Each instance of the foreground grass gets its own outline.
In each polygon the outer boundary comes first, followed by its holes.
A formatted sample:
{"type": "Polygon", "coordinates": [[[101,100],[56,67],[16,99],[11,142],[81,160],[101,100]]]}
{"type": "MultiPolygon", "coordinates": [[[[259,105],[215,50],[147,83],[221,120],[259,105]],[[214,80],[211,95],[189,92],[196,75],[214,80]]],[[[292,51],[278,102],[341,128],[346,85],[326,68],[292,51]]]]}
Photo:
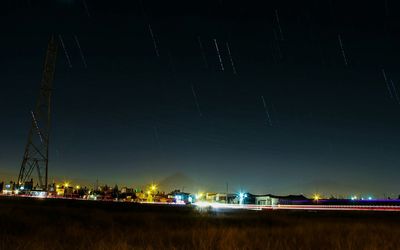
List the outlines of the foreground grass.
{"type": "Polygon", "coordinates": [[[87,202],[56,200],[20,200],[0,198],[0,249],[109,249],[273,249],[400,249],[400,216],[396,213],[346,212],[252,211],[202,211],[186,206],[180,207],[116,203],[87,202]]]}

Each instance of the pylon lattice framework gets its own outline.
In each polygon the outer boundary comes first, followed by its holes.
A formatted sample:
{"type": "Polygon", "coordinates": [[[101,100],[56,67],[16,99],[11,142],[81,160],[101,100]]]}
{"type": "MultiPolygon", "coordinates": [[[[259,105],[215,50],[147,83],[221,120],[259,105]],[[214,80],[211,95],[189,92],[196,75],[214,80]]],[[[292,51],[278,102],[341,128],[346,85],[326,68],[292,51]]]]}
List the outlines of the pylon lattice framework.
{"type": "Polygon", "coordinates": [[[39,96],[36,105],[35,110],[30,112],[32,121],[24,154],[18,178],[17,185],[18,188],[31,178],[33,172],[36,168],[39,186],[42,190],[47,191],[48,187],[49,146],[51,121],[51,97],[56,61],[58,46],[56,39],[52,36],[49,42],[45,60],[44,67],[39,96]]]}

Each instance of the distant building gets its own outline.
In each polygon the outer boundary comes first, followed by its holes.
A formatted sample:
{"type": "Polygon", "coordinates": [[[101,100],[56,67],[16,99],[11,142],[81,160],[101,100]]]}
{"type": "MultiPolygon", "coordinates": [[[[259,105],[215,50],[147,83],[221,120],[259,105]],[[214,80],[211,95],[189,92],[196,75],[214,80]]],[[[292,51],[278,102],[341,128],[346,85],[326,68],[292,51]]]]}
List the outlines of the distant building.
{"type": "Polygon", "coordinates": [[[277,205],[279,201],[279,199],[274,196],[270,195],[255,195],[255,204],[258,205],[277,205]]]}
{"type": "Polygon", "coordinates": [[[194,196],[189,193],[182,192],[179,190],[174,190],[174,191],[169,194],[168,193],[168,198],[173,200],[176,203],[183,203],[188,204],[194,202],[194,196]]]}
{"type": "Polygon", "coordinates": [[[205,199],[206,201],[211,203],[215,201],[216,199],[216,197],[217,193],[212,193],[212,192],[210,193],[206,193],[205,195],[205,199]]]}
{"type": "Polygon", "coordinates": [[[228,194],[227,196],[228,204],[235,204],[235,200],[237,199],[238,195],[236,194],[228,194]]]}
{"type": "Polygon", "coordinates": [[[168,195],[162,195],[164,196],[156,197],[159,199],[155,201],[166,203],[172,203],[174,202],[174,198],[168,198],[168,195]]]}
{"type": "Polygon", "coordinates": [[[56,190],[56,195],[59,196],[64,196],[65,190],[64,186],[62,186],[56,185],[56,189],[55,192],[56,190]]]}
{"type": "Polygon", "coordinates": [[[33,179],[29,180],[31,181],[26,181],[22,187],[20,187],[20,189],[29,191],[33,189],[33,179]]]}
{"type": "Polygon", "coordinates": [[[254,195],[256,205],[272,205],[272,206],[280,204],[294,204],[298,202],[302,202],[308,200],[305,196],[301,195],[278,196],[270,194],[265,194],[267,195],[254,195]]]}
{"type": "Polygon", "coordinates": [[[4,195],[5,194],[13,194],[15,187],[15,183],[11,181],[9,183],[5,183],[2,191],[4,195]]]}
{"type": "Polygon", "coordinates": [[[255,204],[255,195],[254,195],[250,193],[240,193],[238,194],[229,194],[228,196],[228,200],[230,204],[255,204]]]}
{"type": "MultiPolygon", "coordinates": [[[[202,201],[210,203],[215,203],[234,204],[238,204],[240,203],[240,199],[239,194],[226,193],[222,193],[208,192],[203,195],[202,193],[199,199],[195,201],[202,201]]],[[[250,203],[252,199],[252,195],[250,194],[245,194],[246,197],[242,197],[246,200],[246,204],[250,204],[250,203]]]]}
{"type": "Polygon", "coordinates": [[[222,203],[227,203],[228,199],[228,194],[224,193],[217,193],[215,196],[215,202],[222,203]]]}
{"type": "Polygon", "coordinates": [[[120,192],[121,194],[128,193],[132,193],[136,190],[132,189],[134,188],[122,187],[120,192]]]}
{"type": "Polygon", "coordinates": [[[128,193],[124,192],[126,193],[121,193],[119,197],[119,200],[126,202],[133,202],[137,200],[137,198],[135,194],[136,193],[130,192],[132,193],[128,193]]]}

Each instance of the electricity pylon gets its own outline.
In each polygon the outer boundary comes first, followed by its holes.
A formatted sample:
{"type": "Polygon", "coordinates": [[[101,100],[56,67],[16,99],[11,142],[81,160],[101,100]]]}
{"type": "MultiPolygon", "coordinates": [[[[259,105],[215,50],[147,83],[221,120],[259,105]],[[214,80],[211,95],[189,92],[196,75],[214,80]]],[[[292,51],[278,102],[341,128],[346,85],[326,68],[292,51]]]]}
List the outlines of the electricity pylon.
{"type": "Polygon", "coordinates": [[[49,154],[49,144],[51,121],[51,95],[58,47],[58,43],[54,36],[52,36],[49,42],[45,60],[44,67],[39,96],[36,105],[35,110],[30,112],[32,123],[31,121],[31,126],[18,178],[17,187],[18,189],[26,183],[32,175],[32,173],[36,168],[38,179],[39,188],[47,192],[48,186],[48,176],[49,154]]]}

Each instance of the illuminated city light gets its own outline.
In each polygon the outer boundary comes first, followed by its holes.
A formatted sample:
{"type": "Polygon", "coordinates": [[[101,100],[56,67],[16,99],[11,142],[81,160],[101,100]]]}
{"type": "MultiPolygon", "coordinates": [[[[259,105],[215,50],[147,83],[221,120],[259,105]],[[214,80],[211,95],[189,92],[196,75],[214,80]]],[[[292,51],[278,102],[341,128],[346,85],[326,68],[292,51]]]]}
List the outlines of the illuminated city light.
{"type": "Polygon", "coordinates": [[[239,194],[239,204],[243,204],[244,202],[244,198],[248,197],[247,196],[247,195],[241,192],[239,194]]]}
{"type": "Polygon", "coordinates": [[[202,198],[204,194],[203,193],[199,193],[196,195],[196,199],[201,199],[202,198]]]}

